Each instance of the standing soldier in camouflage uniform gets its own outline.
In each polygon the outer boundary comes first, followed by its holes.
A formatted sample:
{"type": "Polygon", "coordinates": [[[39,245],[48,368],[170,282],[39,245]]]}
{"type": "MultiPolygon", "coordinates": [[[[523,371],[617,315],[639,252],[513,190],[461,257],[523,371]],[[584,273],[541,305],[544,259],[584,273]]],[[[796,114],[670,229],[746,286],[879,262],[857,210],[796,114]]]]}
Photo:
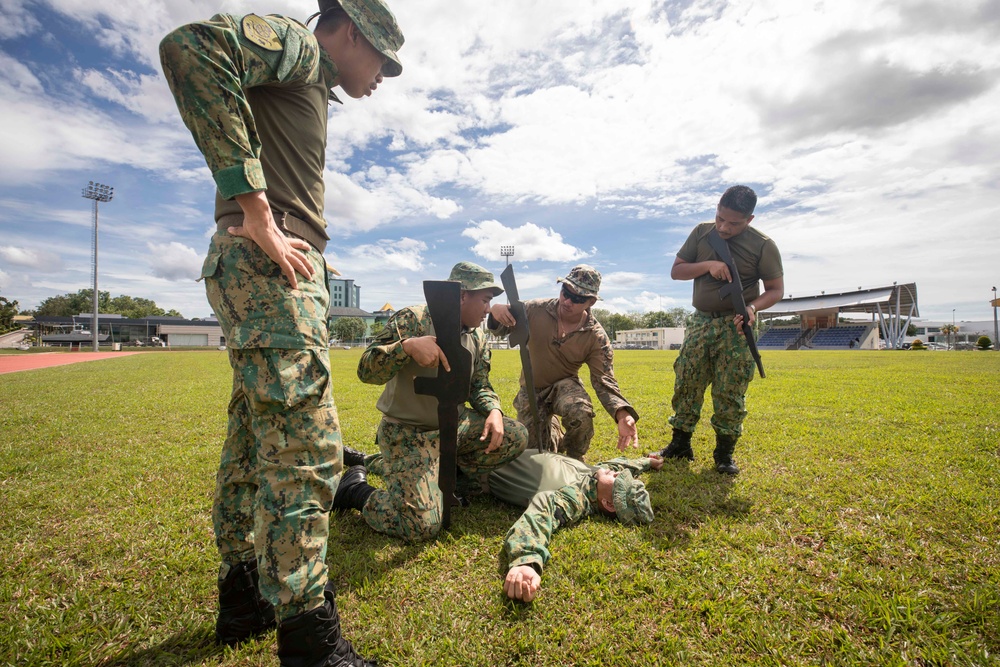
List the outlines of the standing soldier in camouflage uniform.
{"type": "Polygon", "coordinates": [[[218,642],[234,644],[278,625],[278,652],[282,665],[368,665],[341,636],[334,591],[327,577],[326,557],[330,510],[342,468],[339,422],[331,392],[326,318],[329,304],[328,275],[322,253],[328,240],[323,213],[328,104],[337,85],[352,99],[370,95],[384,78],[402,73],[396,52],[404,41],[394,17],[381,0],[321,0],[315,33],[296,20],[279,16],[221,15],[176,29],[160,43],[161,63],[182,117],[211,169],[217,188],[215,217],[217,225],[202,272],[208,297],[223,329],[234,375],[228,430],[217,477],[213,522],[222,563],[218,580],[220,609],[215,632],[218,642]]]}
{"type": "Polygon", "coordinates": [[[532,601],[539,588],[542,569],[550,557],[548,545],[554,532],[598,512],[617,519],[628,526],[652,523],[653,514],[648,493],[643,483],[633,476],[650,469],[659,470],[664,463],[658,456],[636,459],[619,458],[589,466],[577,460],[558,454],[529,449],[513,462],[491,473],[488,478],[491,493],[504,501],[528,508],[507,534],[501,556],[501,574],[505,574],[504,591],[510,598],[528,602],[532,601]]]}
{"type": "MultiPolygon", "coordinates": [[[[438,364],[451,371],[448,361],[436,342],[434,329],[427,306],[412,306],[396,312],[362,355],[357,373],[362,382],[386,385],[376,407],[383,413],[376,437],[382,458],[386,489],[375,489],[367,484],[364,466],[352,467],[345,476],[334,507],[359,509],[372,529],[413,542],[433,538],[441,529],[443,496],[438,484],[439,462],[439,432],[436,397],[414,393],[414,377],[435,377],[438,364]]],[[[459,471],[473,480],[517,457],[526,447],[527,435],[523,426],[502,414],[498,397],[489,381],[490,354],[481,325],[489,310],[490,300],[503,292],[489,271],[466,261],[454,266],[448,280],[461,282],[462,345],[472,353],[473,361],[469,405],[459,416],[457,458],[459,471]]]]}
{"type": "MultiPolygon", "coordinates": [[[[563,451],[566,455],[583,461],[594,433],[592,403],[578,375],[580,367],[585,363],[589,366],[591,383],[599,401],[616,422],[619,434],[618,448],[623,451],[629,444],[638,445],[637,426],[638,414],[622,395],[614,375],[612,342],[590,311],[598,297],[602,274],[589,265],[580,265],[573,268],[567,276],[556,281],[563,284],[559,297],[552,299],[538,299],[524,302],[530,334],[528,344],[541,424],[534,423],[522,372],[521,388],[514,401],[519,421],[526,425],[529,435],[529,448],[547,451],[563,451]],[[555,416],[561,417],[564,434],[555,420],[555,416]]],[[[516,323],[507,304],[495,304],[487,324],[491,332],[504,337],[516,323]]]]}
{"type": "Polygon", "coordinates": [[[707,236],[714,227],[728,244],[739,272],[751,327],[755,321],[757,313],[777,303],[783,296],[783,269],[778,248],[770,238],[750,226],[757,198],[753,190],[745,186],[733,186],[724,193],[718,205],[715,221],[697,225],[678,252],[670,276],[676,280],[694,280],[693,303],[696,310],[686,331],[683,346],[674,365],[675,387],[672,402],[674,413],[670,420],[673,430],[672,441],[660,453],[666,458],[694,460],[691,437],[699,418],[706,388],[711,384],[714,412],[711,422],[716,434],[715,463],[717,472],[736,475],[739,471],[732,457],[746,415],[745,394],[754,373],[755,363],[741,330],[743,317],[735,314],[729,300],[720,299],[719,289],[732,280],[728,267],[710,246],[707,236]],[[764,292],[759,291],[758,282],[763,280],[764,292]]]}

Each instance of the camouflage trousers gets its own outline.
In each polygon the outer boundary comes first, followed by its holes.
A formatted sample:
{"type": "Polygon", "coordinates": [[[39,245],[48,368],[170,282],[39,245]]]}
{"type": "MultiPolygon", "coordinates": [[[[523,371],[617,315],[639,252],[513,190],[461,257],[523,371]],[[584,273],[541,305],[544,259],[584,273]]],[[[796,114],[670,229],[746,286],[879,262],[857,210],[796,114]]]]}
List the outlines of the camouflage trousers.
{"type": "MultiPolygon", "coordinates": [[[[438,485],[440,430],[420,431],[413,427],[383,420],[379,424],[376,438],[381,454],[380,468],[376,471],[383,476],[386,489],[376,489],[365,504],[362,513],[365,520],[374,530],[412,542],[434,538],[441,529],[443,495],[438,485]]],[[[503,418],[504,436],[499,448],[489,453],[484,452],[489,442],[480,440],[486,419],[475,410],[465,409],[459,417],[457,455],[458,469],[470,477],[477,478],[513,460],[523,452],[528,441],[524,426],[508,417],[503,418]]]]}
{"type": "Polygon", "coordinates": [[[713,318],[696,313],[686,332],[682,348],[674,364],[675,384],[672,405],[674,413],[669,422],[675,428],[692,433],[699,419],[707,387],[711,383],[714,412],[711,422],[717,434],[739,437],[742,431],[742,423],[747,413],[745,406],[745,393],[754,374],[755,364],[742,332],[735,327],[730,317],[713,318]]]}
{"type": "Polygon", "coordinates": [[[579,377],[574,376],[559,381],[548,387],[536,391],[539,418],[543,427],[539,428],[534,422],[526,390],[522,386],[513,402],[520,422],[524,424],[529,434],[529,447],[545,451],[559,452],[582,461],[590,446],[594,433],[594,411],[591,400],[579,377]],[[562,421],[562,429],[559,423],[559,416],[562,421]]]}
{"type": "Polygon", "coordinates": [[[274,263],[251,241],[219,233],[214,236],[202,272],[208,297],[226,338],[233,375],[227,435],[221,455],[212,514],[217,546],[223,563],[219,578],[227,574],[229,565],[257,558],[261,594],[275,605],[279,620],[321,606],[327,577],[326,556],[330,511],[342,468],[342,442],[336,408],[331,394],[327,328],[325,317],[330,302],[325,261],[319,251],[311,250],[307,257],[316,272],[311,280],[298,275],[298,289],[293,291],[274,263]]]}

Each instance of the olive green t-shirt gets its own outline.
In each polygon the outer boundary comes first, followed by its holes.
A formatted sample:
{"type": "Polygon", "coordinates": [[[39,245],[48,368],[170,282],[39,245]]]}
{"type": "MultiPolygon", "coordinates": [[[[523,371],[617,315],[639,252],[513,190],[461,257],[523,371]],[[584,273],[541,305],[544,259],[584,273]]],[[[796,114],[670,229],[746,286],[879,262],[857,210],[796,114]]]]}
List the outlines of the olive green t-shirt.
{"type": "MultiPolygon", "coordinates": [[[[779,251],[774,241],[751,225],[740,234],[728,240],[729,247],[740,276],[744,300],[748,304],[760,295],[759,282],[783,277],[783,270],[779,251]]],[[[729,299],[720,298],[719,290],[727,284],[706,273],[694,279],[693,292],[693,306],[700,311],[711,312],[732,312],[733,308],[729,299]]],[[[678,252],[677,257],[686,262],[723,261],[711,247],[707,238],[714,226],[714,221],[697,225],[678,252]]]]}

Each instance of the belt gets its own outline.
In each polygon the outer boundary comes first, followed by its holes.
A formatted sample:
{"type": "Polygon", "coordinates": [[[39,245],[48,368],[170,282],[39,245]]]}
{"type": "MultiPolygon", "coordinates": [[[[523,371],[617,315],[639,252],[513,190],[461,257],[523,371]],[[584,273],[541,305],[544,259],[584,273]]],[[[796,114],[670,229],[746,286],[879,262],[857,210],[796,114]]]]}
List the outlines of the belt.
{"type": "Polygon", "coordinates": [[[734,311],[708,311],[696,310],[697,313],[702,316],[715,319],[716,318],[733,317],[735,315],[734,311]]]}
{"type": "MultiPolygon", "coordinates": [[[[283,231],[306,241],[318,249],[320,253],[324,252],[329,237],[324,230],[319,229],[307,222],[290,214],[277,211],[272,209],[272,214],[279,228],[283,231]]],[[[234,213],[221,216],[217,221],[217,229],[225,232],[229,226],[241,226],[244,218],[243,213],[234,213]]]]}

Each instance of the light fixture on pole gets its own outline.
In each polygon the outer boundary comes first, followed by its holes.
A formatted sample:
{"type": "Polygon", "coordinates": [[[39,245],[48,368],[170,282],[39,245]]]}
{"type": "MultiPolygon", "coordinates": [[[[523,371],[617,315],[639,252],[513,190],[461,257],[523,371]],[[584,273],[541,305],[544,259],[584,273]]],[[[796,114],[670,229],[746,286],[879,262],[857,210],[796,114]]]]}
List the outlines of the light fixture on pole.
{"type": "Polygon", "coordinates": [[[509,265],[509,258],[514,255],[514,245],[501,245],[500,252],[502,257],[506,258],[506,265],[509,265]]]}
{"type": "Polygon", "coordinates": [[[92,248],[93,274],[93,314],[91,323],[93,348],[94,353],[99,350],[98,333],[99,327],[98,314],[98,202],[110,202],[113,197],[113,187],[91,181],[82,191],[82,197],[93,200],[93,244],[92,248]]]}
{"type": "Polygon", "coordinates": [[[998,327],[997,310],[998,305],[997,296],[997,286],[992,286],[993,298],[992,302],[994,318],[994,351],[1000,351],[1000,327],[998,327]]]}

